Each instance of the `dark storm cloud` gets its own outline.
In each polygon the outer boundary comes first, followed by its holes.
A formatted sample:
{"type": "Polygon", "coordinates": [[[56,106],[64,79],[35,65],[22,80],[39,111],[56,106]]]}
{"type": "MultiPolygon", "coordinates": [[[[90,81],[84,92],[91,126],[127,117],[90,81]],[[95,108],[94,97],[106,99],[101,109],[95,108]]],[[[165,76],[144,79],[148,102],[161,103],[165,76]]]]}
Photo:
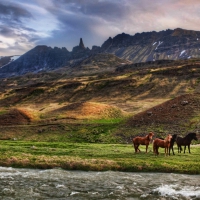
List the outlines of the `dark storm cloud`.
{"type": "Polygon", "coordinates": [[[47,3],[47,2],[43,4],[46,10],[48,10],[58,21],[58,25],[57,30],[53,30],[50,38],[44,38],[39,42],[45,42],[51,44],[60,46],[65,45],[69,50],[78,43],[80,37],[84,39],[85,46],[92,47],[92,45],[101,45],[110,36],[112,37],[123,32],[133,35],[138,32],[157,31],[168,29],[173,29],[179,27],[189,29],[198,30],[198,25],[200,17],[199,14],[200,4],[199,0],[156,0],[152,1],[146,0],[51,0],[51,4],[47,3]]]}
{"type": "Polygon", "coordinates": [[[1,46],[1,53],[10,55],[16,52],[23,52],[27,50],[27,47],[30,47],[29,42],[36,33],[36,31],[32,28],[27,27],[24,23],[24,20],[28,20],[33,19],[33,17],[31,13],[20,5],[21,4],[9,3],[9,1],[1,1],[0,4],[0,37],[4,38],[2,43],[0,43],[4,46],[1,46]]]}
{"type": "Polygon", "coordinates": [[[24,18],[32,18],[32,17],[31,13],[26,10],[22,8],[17,5],[4,4],[0,2],[0,20],[3,21],[1,20],[9,22],[15,21],[16,22],[21,22],[21,19],[24,18]]]}
{"type": "Polygon", "coordinates": [[[0,35],[3,35],[8,37],[12,37],[14,34],[13,35],[13,30],[7,26],[5,25],[0,25],[0,35]]]}
{"type": "Polygon", "coordinates": [[[200,30],[199,26],[200,14],[200,1],[198,0],[140,0],[27,0],[1,0],[0,5],[0,36],[2,36],[0,39],[5,43],[0,46],[5,47],[7,43],[11,44],[10,49],[15,48],[24,49],[24,50],[39,44],[51,46],[65,47],[70,50],[79,43],[79,40],[82,36],[85,45],[90,48],[94,45],[101,45],[109,36],[113,37],[123,32],[132,35],[138,32],[157,31],[168,29],[173,29],[178,27],[193,30],[200,30]],[[17,40],[14,45],[12,39],[17,40]]]}
{"type": "Polygon", "coordinates": [[[77,1],[67,0],[54,0],[55,10],[54,10],[55,12],[56,8],[65,8],[70,11],[76,13],[77,15],[82,14],[86,16],[100,17],[109,21],[112,20],[114,20],[123,17],[128,13],[126,12],[130,12],[128,4],[127,3],[126,4],[127,0],[118,0],[112,1],[92,0],[94,1],[88,0],[77,1]]]}
{"type": "MultiPolygon", "coordinates": [[[[53,6],[46,5],[46,9],[51,13],[58,19],[59,25],[59,29],[52,32],[52,38],[59,44],[58,38],[62,39],[63,42],[68,44],[69,49],[76,45],[81,36],[84,40],[87,46],[92,47],[92,45],[101,45],[109,36],[113,36],[120,32],[120,28],[116,28],[119,26],[119,22],[126,18],[126,17],[130,11],[129,5],[127,4],[127,0],[106,1],[98,0],[83,0],[79,1],[65,0],[53,0],[53,6]],[[107,25],[107,31],[104,30],[107,25]]],[[[44,39],[42,41],[46,41],[49,39],[44,39]]]]}

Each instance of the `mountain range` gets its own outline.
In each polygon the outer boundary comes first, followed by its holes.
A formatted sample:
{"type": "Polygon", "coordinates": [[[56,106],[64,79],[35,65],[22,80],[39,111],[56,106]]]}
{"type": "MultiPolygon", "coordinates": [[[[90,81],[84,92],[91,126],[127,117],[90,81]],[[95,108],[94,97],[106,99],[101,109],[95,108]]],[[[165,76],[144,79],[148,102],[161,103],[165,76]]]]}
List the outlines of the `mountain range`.
{"type": "MultiPolygon", "coordinates": [[[[43,71],[49,71],[65,67],[70,71],[69,69],[75,69],[81,63],[87,65],[87,60],[90,60],[90,65],[94,57],[98,54],[104,55],[108,54],[112,54],[123,60],[117,64],[130,63],[139,63],[148,61],[165,60],[174,60],[196,58],[200,58],[200,31],[186,30],[179,28],[172,30],[168,29],[168,30],[157,32],[154,31],[150,32],[137,33],[133,36],[123,33],[119,34],[112,38],[110,37],[100,46],[93,46],[91,50],[85,46],[81,37],[79,45],[74,47],[71,52],[64,47],[60,48],[56,47],[52,48],[44,45],[37,46],[19,57],[13,57],[16,58],[12,60],[12,56],[4,57],[0,57],[0,76],[1,78],[26,74],[27,73],[37,73],[43,71]]],[[[85,70],[85,68],[81,68],[81,70],[85,70]]]]}

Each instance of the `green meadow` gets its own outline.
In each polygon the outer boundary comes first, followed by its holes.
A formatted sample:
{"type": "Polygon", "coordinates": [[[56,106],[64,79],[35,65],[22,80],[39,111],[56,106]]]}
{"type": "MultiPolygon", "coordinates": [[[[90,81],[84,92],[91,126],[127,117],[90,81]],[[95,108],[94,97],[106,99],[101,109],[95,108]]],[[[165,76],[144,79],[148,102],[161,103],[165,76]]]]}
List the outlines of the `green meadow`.
{"type": "Polygon", "coordinates": [[[185,153],[177,153],[177,149],[175,146],[175,155],[165,157],[164,153],[164,149],[160,148],[159,151],[160,152],[159,156],[155,156],[152,151],[152,143],[149,147],[149,153],[145,153],[145,146],[140,146],[141,152],[139,153],[134,153],[133,145],[129,144],[105,144],[83,143],[46,142],[16,141],[0,141],[0,165],[2,166],[24,168],[37,168],[41,169],[60,168],[68,170],[102,171],[111,170],[117,171],[138,172],[158,172],[177,173],[196,174],[200,174],[200,161],[199,157],[200,151],[200,145],[191,145],[191,154],[189,154],[187,149],[185,153]]]}

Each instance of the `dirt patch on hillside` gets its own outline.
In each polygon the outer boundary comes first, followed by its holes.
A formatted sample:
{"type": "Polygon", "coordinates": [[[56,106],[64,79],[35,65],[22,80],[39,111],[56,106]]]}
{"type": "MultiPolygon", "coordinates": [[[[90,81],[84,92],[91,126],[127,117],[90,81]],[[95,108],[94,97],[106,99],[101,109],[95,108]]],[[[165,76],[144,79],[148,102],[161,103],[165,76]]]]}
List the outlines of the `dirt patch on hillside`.
{"type": "Polygon", "coordinates": [[[0,115],[0,126],[11,125],[16,125],[29,124],[31,121],[31,116],[26,112],[22,110],[17,109],[13,109],[4,114],[0,115]]]}
{"type": "Polygon", "coordinates": [[[192,127],[193,123],[197,123],[195,121],[191,121],[191,119],[195,117],[199,118],[200,108],[200,94],[186,94],[165,102],[152,108],[145,111],[137,114],[128,121],[128,125],[132,127],[150,126],[154,126],[165,125],[170,129],[174,126],[179,126],[179,125],[183,126],[192,127]]]}
{"type": "Polygon", "coordinates": [[[63,117],[70,118],[80,119],[97,118],[118,118],[124,116],[125,112],[122,111],[118,108],[114,106],[109,105],[100,103],[88,102],[80,102],[78,103],[73,103],[63,107],[56,110],[54,110],[46,114],[51,116],[52,115],[58,114],[60,113],[63,117]]]}

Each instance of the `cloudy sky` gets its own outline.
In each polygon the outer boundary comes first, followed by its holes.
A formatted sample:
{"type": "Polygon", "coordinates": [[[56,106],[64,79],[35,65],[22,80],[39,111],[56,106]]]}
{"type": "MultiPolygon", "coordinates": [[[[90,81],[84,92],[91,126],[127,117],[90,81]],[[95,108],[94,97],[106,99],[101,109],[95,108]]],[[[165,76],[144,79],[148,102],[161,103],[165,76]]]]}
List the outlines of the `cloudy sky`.
{"type": "Polygon", "coordinates": [[[94,45],[101,46],[103,42],[107,39],[123,32],[132,35],[138,32],[159,31],[169,29],[181,28],[200,31],[200,0],[0,0],[0,56],[13,55],[21,55],[37,45],[45,45],[53,47],[66,47],[70,52],[74,46],[78,45],[80,39],[82,36],[85,46],[90,48],[94,45]]]}

